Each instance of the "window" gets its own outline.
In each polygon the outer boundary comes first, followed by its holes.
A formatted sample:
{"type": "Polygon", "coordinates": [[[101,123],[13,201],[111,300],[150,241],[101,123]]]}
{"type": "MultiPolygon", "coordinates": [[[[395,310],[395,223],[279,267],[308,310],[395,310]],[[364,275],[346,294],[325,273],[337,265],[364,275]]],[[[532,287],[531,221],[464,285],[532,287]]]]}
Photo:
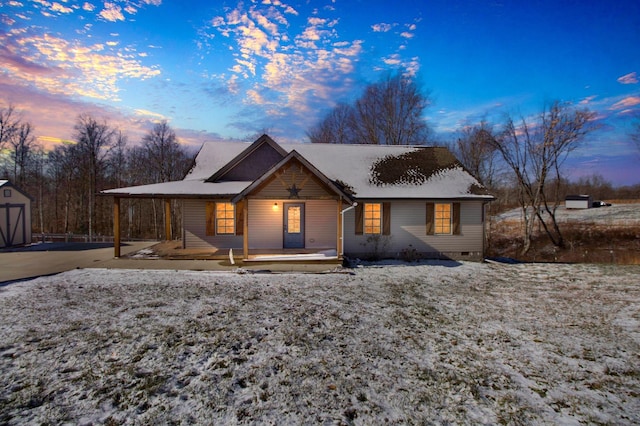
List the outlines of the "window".
{"type": "Polygon", "coordinates": [[[447,203],[435,203],[435,234],[452,234],[452,211],[451,204],[447,203]]]}
{"type": "Polygon", "coordinates": [[[233,203],[223,202],[217,202],[216,205],[215,214],[216,234],[221,235],[233,235],[235,232],[235,211],[233,203]]]}
{"type": "Polygon", "coordinates": [[[294,233],[301,233],[301,206],[287,206],[287,232],[291,234],[294,233]]]}
{"type": "Polygon", "coordinates": [[[364,234],[381,234],[382,215],[381,212],[381,203],[364,203],[364,234]]]}
{"type": "Polygon", "coordinates": [[[9,189],[4,189],[4,197],[7,198],[11,197],[11,190],[9,189]]]}

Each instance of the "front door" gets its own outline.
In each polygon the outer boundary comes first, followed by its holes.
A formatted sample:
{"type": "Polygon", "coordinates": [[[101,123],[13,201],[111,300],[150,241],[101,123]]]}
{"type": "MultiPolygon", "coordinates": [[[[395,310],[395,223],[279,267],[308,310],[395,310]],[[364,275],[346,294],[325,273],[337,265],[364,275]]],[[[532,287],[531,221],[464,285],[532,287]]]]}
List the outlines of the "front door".
{"type": "Polygon", "coordinates": [[[284,248],[304,248],[304,203],[284,203],[284,248]]]}

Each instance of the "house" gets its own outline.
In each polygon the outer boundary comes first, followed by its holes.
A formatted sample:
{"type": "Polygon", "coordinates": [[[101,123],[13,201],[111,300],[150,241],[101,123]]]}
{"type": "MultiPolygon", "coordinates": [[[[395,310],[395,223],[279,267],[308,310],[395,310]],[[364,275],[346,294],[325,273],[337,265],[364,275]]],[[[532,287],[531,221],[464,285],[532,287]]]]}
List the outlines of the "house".
{"type": "Polygon", "coordinates": [[[170,209],[170,199],[182,201],[183,220],[182,239],[184,248],[210,250],[221,255],[232,250],[248,261],[265,255],[300,254],[323,254],[330,257],[399,257],[404,252],[431,258],[481,259],[484,251],[485,205],[493,198],[445,147],[313,144],[279,144],[264,134],[251,144],[234,142],[205,143],[196,157],[194,166],[182,181],[107,190],[101,194],[113,196],[116,233],[116,256],[119,255],[119,199],[127,197],[165,198],[165,208],[170,209]]]}
{"type": "Polygon", "coordinates": [[[565,199],[565,207],[568,209],[589,209],[592,205],[592,197],[589,195],[567,195],[565,199]]]}
{"type": "Polygon", "coordinates": [[[7,180],[0,180],[0,248],[11,247],[31,243],[32,238],[31,219],[31,197],[7,180]]]}

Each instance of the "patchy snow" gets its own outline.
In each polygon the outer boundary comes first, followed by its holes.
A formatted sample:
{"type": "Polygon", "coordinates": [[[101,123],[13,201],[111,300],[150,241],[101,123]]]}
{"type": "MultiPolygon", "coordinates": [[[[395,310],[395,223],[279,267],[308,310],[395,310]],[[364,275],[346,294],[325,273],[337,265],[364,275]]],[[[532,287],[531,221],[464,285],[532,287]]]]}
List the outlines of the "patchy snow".
{"type": "Polygon", "coordinates": [[[255,423],[280,424],[377,424],[381,423],[424,424],[640,424],[640,267],[531,264],[512,265],[441,262],[357,268],[355,274],[293,274],[275,275],[172,271],[76,270],[0,288],[0,424],[160,424],[181,423],[222,424],[255,423]]]}
{"type": "MultiPolygon", "coordinates": [[[[585,209],[567,209],[561,205],[556,212],[556,217],[559,222],[573,222],[596,223],[602,225],[619,225],[640,226],[640,203],[631,203],[627,204],[615,204],[611,206],[605,207],[585,209]]],[[[516,208],[496,216],[499,221],[512,221],[516,222],[522,220],[522,212],[520,208],[516,208]]]]}

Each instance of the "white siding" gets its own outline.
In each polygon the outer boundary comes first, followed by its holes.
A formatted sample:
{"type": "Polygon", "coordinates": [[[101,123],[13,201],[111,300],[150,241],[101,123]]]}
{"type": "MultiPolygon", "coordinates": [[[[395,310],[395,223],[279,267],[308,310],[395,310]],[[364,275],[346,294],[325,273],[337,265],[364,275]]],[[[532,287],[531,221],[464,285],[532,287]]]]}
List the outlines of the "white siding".
{"type": "MultiPolygon", "coordinates": [[[[426,201],[420,201],[391,201],[391,236],[381,236],[380,248],[384,247],[383,254],[387,256],[398,257],[403,250],[413,248],[418,252],[427,255],[450,254],[457,257],[462,253],[481,254],[483,247],[482,201],[461,201],[461,235],[426,235],[426,201]]],[[[366,256],[372,253],[374,249],[372,241],[367,241],[370,236],[366,235],[355,235],[355,213],[353,209],[345,213],[345,254],[353,256],[366,256]]],[[[439,200],[429,200],[435,202],[439,200]]]]}
{"type": "Polygon", "coordinates": [[[185,248],[189,248],[236,249],[242,249],[243,245],[243,237],[226,235],[220,236],[206,236],[206,204],[207,200],[183,200],[183,212],[184,244],[185,248]]]}

